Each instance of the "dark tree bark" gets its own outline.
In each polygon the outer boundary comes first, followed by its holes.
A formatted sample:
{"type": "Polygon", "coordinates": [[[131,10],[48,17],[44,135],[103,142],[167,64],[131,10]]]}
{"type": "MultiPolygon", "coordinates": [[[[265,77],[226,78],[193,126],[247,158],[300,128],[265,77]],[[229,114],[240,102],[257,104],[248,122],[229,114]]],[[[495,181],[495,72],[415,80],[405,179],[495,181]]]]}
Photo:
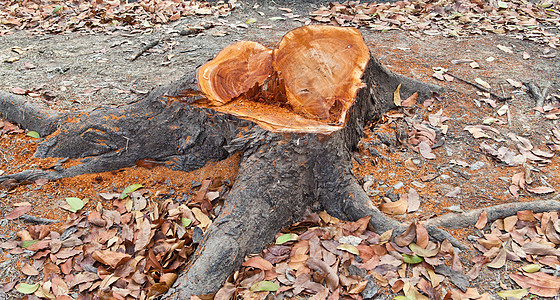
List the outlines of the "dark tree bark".
{"type": "MultiPolygon", "coordinates": [[[[358,91],[354,103],[348,112],[347,122],[340,129],[328,135],[312,133],[277,133],[263,129],[252,122],[194,104],[200,96],[185,96],[184,91],[197,90],[195,71],[187,74],[177,82],[154,90],[141,100],[125,106],[100,108],[73,113],[42,112],[25,102],[23,97],[0,92],[0,111],[3,117],[46,136],[34,156],[81,158],[82,164],[64,169],[52,170],[32,170],[0,177],[0,182],[7,179],[26,180],[44,178],[52,180],[84,174],[113,170],[133,165],[139,160],[146,158],[171,162],[174,169],[189,171],[199,168],[209,161],[221,160],[238,151],[243,153],[238,176],[224,204],[224,209],[209,228],[188,265],[166,297],[173,299],[187,299],[191,295],[214,293],[229,275],[238,268],[247,254],[261,251],[281,228],[301,220],[305,212],[325,210],[337,218],[353,221],[372,214],[370,225],[379,233],[393,228],[397,234],[405,229],[404,225],[388,217],[373,206],[368,196],[358,184],[352,172],[351,151],[355,150],[365,125],[393,107],[393,93],[398,86],[404,99],[418,91],[420,100],[432,96],[432,92],[441,91],[439,87],[419,82],[394,73],[382,66],[376,58],[370,57],[360,79],[366,85],[358,91]]],[[[452,238],[445,232],[433,226],[426,227],[435,239],[452,238]]]]}

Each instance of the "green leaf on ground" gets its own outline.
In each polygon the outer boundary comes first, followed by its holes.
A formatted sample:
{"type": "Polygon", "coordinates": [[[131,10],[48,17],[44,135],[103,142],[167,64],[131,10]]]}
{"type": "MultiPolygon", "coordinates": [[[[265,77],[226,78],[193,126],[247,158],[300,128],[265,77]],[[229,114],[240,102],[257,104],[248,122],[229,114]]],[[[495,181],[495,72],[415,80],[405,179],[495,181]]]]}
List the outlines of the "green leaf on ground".
{"type": "Polygon", "coordinates": [[[134,184],[127,186],[123,191],[119,199],[123,199],[127,197],[129,193],[130,193],[139,189],[143,187],[143,185],[141,184],[134,184]]]}
{"type": "Polygon", "coordinates": [[[528,273],[533,273],[539,271],[541,267],[539,264],[530,264],[522,267],[523,271],[527,272],[528,273]]]}
{"type": "Polygon", "coordinates": [[[40,138],[40,136],[38,132],[34,131],[30,131],[27,133],[27,137],[28,136],[35,138],[40,138]]]}
{"type": "Polygon", "coordinates": [[[68,197],[64,199],[66,200],[66,201],[69,205],[71,209],[70,209],[72,212],[76,212],[83,208],[84,207],[84,203],[80,198],[72,197],[68,197]]]}
{"type": "Polygon", "coordinates": [[[250,289],[251,291],[256,292],[264,291],[273,292],[277,291],[280,287],[276,283],[269,281],[261,281],[252,285],[250,289]]]}
{"type": "Polygon", "coordinates": [[[16,286],[16,290],[23,294],[24,294],[28,295],[33,293],[38,289],[39,285],[38,283],[32,284],[24,283],[20,283],[16,286]]]}
{"type": "Polygon", "coordinates": [[[298,235],[293,233],[287,233],[289,234],[284,234],[280,236],[277,238],[275,243],[278,245],[280,245],[290,241],[295,241],[298,239],[298,235]]]}
{"type": "Polygon", "coordinates": [[[514,290],[507,290],[499,291],[498,290],[497,295],[504,299],[520,299],[528,295],[528,293],[529,293],[527,289],[516,289],[514,290]]]}
{"type": "Polygon", "coordinates": [[[187,227],[191,225],[192,224],[192,220],[188,218],[181,218],[181,221],[184,227],[187,227]]]}
{"type": "Polygon", "coordinates": [[[38,242],[38,240],[26,240],[28,241],[23,241],[22,244],[22,248],[26,248],[38,242]]]}
{"type": "Polygon", "coordinates": [[[403,254],[405,253],[401,254],[403,258],[403,261],[408,264],[415,264],[419,263],[423,261],[423,258],[415,254],[413,255],[403,254]]]}

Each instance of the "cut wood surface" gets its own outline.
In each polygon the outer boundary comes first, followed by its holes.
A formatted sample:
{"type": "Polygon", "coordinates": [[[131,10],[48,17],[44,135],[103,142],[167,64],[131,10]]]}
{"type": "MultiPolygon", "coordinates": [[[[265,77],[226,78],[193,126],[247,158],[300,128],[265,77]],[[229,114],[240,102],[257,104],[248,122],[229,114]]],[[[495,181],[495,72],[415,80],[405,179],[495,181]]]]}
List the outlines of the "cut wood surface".
{"type": "Polygon", "coordinates": [[[204,92],[213,105],[222,105],[228,103],[233,99],[248,92],[253,87],[262,85],[266,79],[270,76],[272,69],[272,51],[264,46],[255,42],[245,41],[232,44],[224,49],[211,61],[203,65],[199,70],[197,74],[197,79],[200,90],[204,92]]]}
{"type": "Polygon", "coordinates": [[[361,77],[370,58],[369,50],[365,44],[359,31],[353,28],[346,28],[327,26],[306,26],[291,31],[283,37],[277,49],[273,51],[255,42],[239,42],[226,47],[212,60],[201,67],[197,73],[198,85],[214,109],[251,120],[271,131],[283,132],[318,133],[328,134],[343,127],[349,108],[353,105],[358,90],[364,86],[361,77]]]}

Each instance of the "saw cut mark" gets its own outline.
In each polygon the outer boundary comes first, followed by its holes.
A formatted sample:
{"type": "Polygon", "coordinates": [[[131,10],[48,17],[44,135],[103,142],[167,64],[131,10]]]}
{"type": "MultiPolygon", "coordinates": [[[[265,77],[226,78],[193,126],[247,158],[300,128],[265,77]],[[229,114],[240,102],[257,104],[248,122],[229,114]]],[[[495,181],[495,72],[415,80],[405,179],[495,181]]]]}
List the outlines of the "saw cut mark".
{"type": "Polygon", "coordinates": [[[271,50],[255,42],[239,42],[226,47],[212,60],[199,69],[197,77],[200,90],[209,100],[212,109],[253,121],[268,130],[279,132],[321,133],[328,134],[344,127],[347,112],[354,103],[358,90],[364,86],[361,77],[370,58],[369,50],[365,44],[359,31],[353,28],[345,28],[330,26],[315,25],[301,27],[291,31],[283,37],[277,49],[271,50]]]}
{"type": "Polygon", "coordinates": [[[275,53],[273,67],[285,81],[287,98],[292,107],[298,112],[325,120],[329,118],[335,102],[340,102],[339,115],[335,122],[344,122],[345,112],[353,103],[358,89],[364,86],[361,80],[361,76],[369,59],[369,52],[358,30],[351,28],[345,28],[318,25],[297,28],[285,35],[275,53]]]}
{"type": "Polygon", "coordinates": [[[212,60],[201,67],[197,74],[197,78],[199,89],[204,92],[213,105],[222,105],[228,103],[234,98],[249,91],[254,85],[262,85],[265,79],[269,77],[272,71],[272,50],[256,42],[240,42],[229,45],[225,48],[212,60]]]}

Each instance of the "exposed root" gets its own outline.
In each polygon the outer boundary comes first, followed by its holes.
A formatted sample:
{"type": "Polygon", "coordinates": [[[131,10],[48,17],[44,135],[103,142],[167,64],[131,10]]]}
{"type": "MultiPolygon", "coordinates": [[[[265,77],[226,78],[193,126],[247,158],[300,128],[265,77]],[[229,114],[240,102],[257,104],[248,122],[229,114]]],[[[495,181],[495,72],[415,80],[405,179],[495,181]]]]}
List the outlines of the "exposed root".
{"type": "Polygon", "coordinates": [[[536,213],[551,211],[560,211],[560,201],[549,200],[547,201],[543,201],[523,202],[502,204],[479,209],[472,210],[459,214],[455,213],[451,213],[436,217],[426,221],[425,226],[434,226],[454,229],[470,227],[475,225],[482,211],[486,211],[487,215],[488,221],[492,222],[498,219],[514,215],[519,211],[530,210],[536,213]]]}

